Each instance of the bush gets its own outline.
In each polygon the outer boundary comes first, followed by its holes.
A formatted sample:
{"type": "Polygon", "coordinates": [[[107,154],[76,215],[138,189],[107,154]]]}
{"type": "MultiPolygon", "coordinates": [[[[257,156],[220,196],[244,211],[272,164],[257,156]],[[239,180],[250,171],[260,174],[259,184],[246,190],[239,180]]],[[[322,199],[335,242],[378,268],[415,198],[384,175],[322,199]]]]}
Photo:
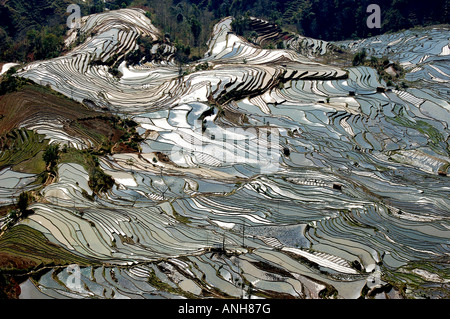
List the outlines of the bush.
{"type": "Polygon", "coordinates": [[[15,68],[12,68],[8,70],[0,84],[0,96],[5,94],[14,92],[18,90],[24,85],[28,83],[28,80],[20,77],[15,76],[16,70],[15,68]]]}
{"type": "Polygon", "coordinates": [[[21,213],[25,213],[28,207],[29,202],[31,198],[27,192],[22,192],[19,196],[17,205],[19,210],[21,213]]]}
{"type": "Polygon", "coordinates": [[[284,42],[281,41],[277,43],[277,49],[286,49],[284,42]]]}
{"type": "Polygon", "coordinates": [[[16,220],[18,216],[17,213],[17,211],[16,210],[12,210],[10,211],[9,212],[8,217],[13,220],[16,220]]]}
{"type": "Polygon", "coordinates": [[[102,169],[96,166],[92,170],[90,176],[89,185],[94,192],[98,194],[98,193],[106,191],[112,188],[115,182],[113,178],[105,173],[104,173],[102,169]]]}
{"type": "Polygon", "coordinates": [[[43,159],[45,162],[47,166],[54,167],[59,159],[59,145],[55,144],[50,144],[52,145],[48,145],[45,150],[43,155],[43,159]]]}
{"type": "Polygon", "coordinates": [[[357,66],[364,63],[365,60],[367,55],[365,49],[363,49],[363,50],[355,54],[355,55],[353,59],[353,63],[352,61],[353,66],[357,66]]]}

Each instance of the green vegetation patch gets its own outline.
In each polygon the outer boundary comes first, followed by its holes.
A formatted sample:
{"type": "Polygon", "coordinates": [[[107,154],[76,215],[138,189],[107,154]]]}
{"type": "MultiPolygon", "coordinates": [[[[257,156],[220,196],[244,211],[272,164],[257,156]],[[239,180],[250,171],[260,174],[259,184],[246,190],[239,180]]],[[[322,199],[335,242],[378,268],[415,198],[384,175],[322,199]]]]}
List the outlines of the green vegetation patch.
{"type": "Polygon", "coordinates": [[[1,136],[0,137],[0,147],[1,151],[0,156],[0,169],[11,166],[14,171],[36,174],[42,173],[45,169],[45,163],[41,156],[48,145],[49,141],[45,139],[45,136],[38,134],[33,131],[24,129],[17,129],[1,136]]]}
{"type": "Polygon", "coordinates": [[[395,85],[398,90],[400,87],[407,88],[408,86],[404,81],[400,81],[405,77],[406,72],[402,66],[398,62],[394,62],[390,61],[387,57],[379,58],[373,56],[367,59],[367,54],[365,48],[355,54],[353,57],[352,64],[354,66],[358,66],[362,65],[371,67],[375,69],[379,75],[379,80],[383,79],[386,82],[387,86],[392,86],[396,83],[401,83],[395,85]]]}
{"type": "Polygon", "coordinates": [[[68,147],[64,147],[60,153],[60,158],[59,163],[74,163],[83,166],[86,171],[88,171],[90,166],[91,167],[98,164],[98,158],[89,152],[85,150],[79,150],[74,148],[68,147]]]}
{"type": "Polygon", "coordinates": [[[0,84],[0,96],[5,95],[5,94],[14,92],[20,89],[24,86],[29,83],[29,80],[19,77],[13,75],[16,73],[16,69],[13,67],[8,70],[5,75],[2,76],[2,80],[0,84]]]}
{"type": "Polygon", "coordinates": [[[438,144],[441,142],[445,142],[443,135],[433,126],[427,122],[422,120],[417,120],[414,122],[410,120],[401,114],[393,118],[387,118],[388,121],[392,121],[405,127],[412,128],[427,136],[433,144],[438,144]]]}
{"type": "Polygon", "coordinates": [[[26,225],[17,225],[8,230],[0,239],[0,271],[5,272],[14,272],[19,273],[29,271],[38,268],[48,266],[60,266],[72,264],[87,265],[100,265],[98,261],[79,256],[62,247],[51,242],[40,232],[26,225]]]}
{"type": "Polygon", "coordinates": [[[411,261],[406,265],[394,270],[384,267],[383,275],[383,279],[397,289],[406,298],[434,298],[446,299],[450,298],[450,294],[447,281],[450,277],[449,261],[444,258],[442,258],[435,260],[423,260],[411,261]]]}

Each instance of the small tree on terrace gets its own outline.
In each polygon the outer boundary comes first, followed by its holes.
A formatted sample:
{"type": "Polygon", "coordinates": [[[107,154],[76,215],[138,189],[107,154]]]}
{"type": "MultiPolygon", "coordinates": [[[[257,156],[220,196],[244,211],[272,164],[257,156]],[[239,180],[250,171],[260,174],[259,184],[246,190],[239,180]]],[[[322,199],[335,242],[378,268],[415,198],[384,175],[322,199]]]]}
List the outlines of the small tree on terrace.
{"type": "Polygon", "coordinates": [[[29,194],[26,192],[22,192],[19,196],[17,205],[19,210],[21,213],[25,213],[28,207],[29,202],[30,198],[29,194]]]}
{"type": "Polygon", "coordinates": [[[352,62],[353,66],[357,66],[363,64],[367,56],[366,50],[364,49],[361,51],[356,53],[354,57],[352,62]]]}
{"type": "Polygon", "coordinates": [[[45,150],[43,155],[43,159],[45,162],[48,167],[50,164],[50,168],[53,168],[56,164],[59,159],[59,145],[55,144],[50,144],[52,145],[48,145],[45,150]]]}

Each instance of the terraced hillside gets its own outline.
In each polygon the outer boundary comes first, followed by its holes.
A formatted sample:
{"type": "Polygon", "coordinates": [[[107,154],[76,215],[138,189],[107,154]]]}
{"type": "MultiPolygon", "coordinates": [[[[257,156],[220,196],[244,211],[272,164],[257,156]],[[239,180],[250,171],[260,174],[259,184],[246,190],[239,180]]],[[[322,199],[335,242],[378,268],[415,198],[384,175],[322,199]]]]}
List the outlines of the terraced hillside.
{"type": "MultiPolygon", "coordinates": [[[[137,37],[149,37],[157,50],[162,36],[140,9],[124,9],[83,17],[82,28],[69,39],[88,34],[87,40],[62,57],[28,64],[17,73],[87,106],[105,114],[115,113],[130,130],[120,140],[140,146],[132,150],[88,153],[95,138],[79,138],[75,132],[89,134],[89,130],[55,124],[43,115],[39,125],[25,127],[44,135],[52,144],[72,142],[71,149],[56,163],[57,177],[39,189],[40,198],[28,207],[34,212],[6,231],[34,229],[63,251],[96,263],[79,263],[79,285],[69,285],[74,267],[52,269],[21,284],[22,295],[81,298],[210,298],[360,298],[448,297],[450,213],[448,169],[450,165],[449,130],[450,121],[448,51],[449,29],[422,29],[416,37],[408,31],[355,42],[331,43],[295,36],[284,39],[285,49],[267,49],[263,41],[279,41],[276,27],[255,19],[265,37],[253,43],[233,32],[231,18],[222,19],[213,30],[204,59],[188,65],[177,65],[168,53],[167,59],[131,65],[124,62],[126,55],[137,49],[137,37]],[[406,70],[407,88],[389,87],[375,69],[364,65],[345,68],[318,63],[320,57],[337,49],[358,51],[367,44],[369,54],[400,62],[406,70]],[[94,190],[93,177],[112,176],[113,186],[94,190]],[[120,75],[109,70],[110,60],[118,62],[120,75]]],[[[12,188],[32,189],[33,174],[17,173],[8,167],[0,173],[0,179],[8,181],[6,193],[12,188]]]]}

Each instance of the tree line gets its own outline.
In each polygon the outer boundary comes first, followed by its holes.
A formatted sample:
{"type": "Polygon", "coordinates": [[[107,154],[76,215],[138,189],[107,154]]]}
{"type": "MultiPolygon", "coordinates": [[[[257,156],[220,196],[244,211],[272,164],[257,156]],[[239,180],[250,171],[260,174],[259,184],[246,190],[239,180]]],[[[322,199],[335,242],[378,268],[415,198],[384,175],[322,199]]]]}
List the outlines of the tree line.
{"type": "Polygon", "coordinates": [[[82,16],[102,12],[106,9],[113,10],[130,6],[133,0],[123,0],[107,1],[106,3],[102,0],[85,0],[87,1],[73,0],[69,1],[65,0],[10,0],[1,2],[0,7],[0,61],[17,62],[28,62],[32,61],[52,58],[60,55],[65,51],[64,42],[64,37],[68,29],[66,23],[67,19],[69,15],[66,11],[69,4],[76,3],[80,5],[82,16]]]}
{"type": "Polygon", "coordinates": [[[298,33],[306,36],[329,41],[334,41],[363,38],[414,27],[450,23],[450,16],[449,12],[450,0],[435,0],[426,2],[421,0],[133,0],[130,5],[140,7],[147,11],[152,22],[168,36],[177,47],[188,51],[190,57],[195,59],[203,54],[214,25],[222,18],[229,16],[237,18],[233,27],[242,34],[247,31],[244,17],[253,16],[265,19],[280,26],[283,30],[298,33]],[[366,8],[373,3],[380,5],[382,25],[380,29],[369,29],[366,22],[369,15],[366,8]]]}
{"type": "Polygon", "coordinates": [[[408,28],[421,25],[446,24],[450,23],[449,12],[450,0],[435,0],[431,1],[413,0],[106,0],[67,1],[63,0],[9,0],[0,4],[0,61],[23,62],[51,58],[64,52],[63,38],[66,32],[67,6],[69,2],[79,3],[82,15],[129,7],[138,7],[144,9],[151,20],[179,49],[181,60],[190,61],[203,55],[214,24],[224,17],[233,16],[237,18],[249,15],[266,19],[276,24],[286,31],[291,31],[310,37],[332,41],[361,38],[408,28]],[[370,3],[376,3],[381,7],[382,24],[380,29],[369,29],[365,23],[369,14],[365,11],[370,3]]]}

